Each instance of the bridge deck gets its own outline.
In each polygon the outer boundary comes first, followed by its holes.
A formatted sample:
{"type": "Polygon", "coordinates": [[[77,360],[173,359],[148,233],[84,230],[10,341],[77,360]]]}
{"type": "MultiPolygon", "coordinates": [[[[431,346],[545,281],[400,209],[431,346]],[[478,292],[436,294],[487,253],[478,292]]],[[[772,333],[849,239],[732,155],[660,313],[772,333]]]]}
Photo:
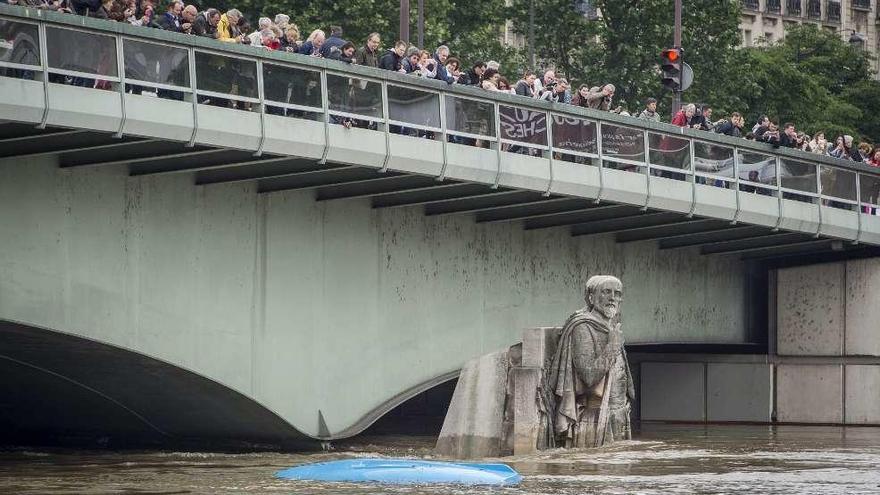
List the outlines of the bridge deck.
{"type": "Polygon", "coordinates": [[[191,172],[199,186],[232,181],[258,181],[260,193],[319,187],[318,200],[372,196],[375,207],[426,205],[427,213],[464,204],[476,205],[479,221],[523,220],[527,229],[572,225],[572,236],[637,229],[636,239],[687,236],[718,232],[701,238],[725,244],[709,246],[703,253],[773,254],[849,248],[843,241],[880,246],[880,217],[870,213],[877,207],[880,175],[869,167],[738,139],[589,110],[439,83],[374,69],[220,43],[199,38],[64,15],[0,6],[2,29],[13,44],[0,61],[0,119],[36,125],[31,131],[17,125],[1,143],[0,156],[63,151],[62,167],[127,164],[132,175],[191,172]],[[356,123],[351,129],[340,124],[349,118],[356,123]]]}

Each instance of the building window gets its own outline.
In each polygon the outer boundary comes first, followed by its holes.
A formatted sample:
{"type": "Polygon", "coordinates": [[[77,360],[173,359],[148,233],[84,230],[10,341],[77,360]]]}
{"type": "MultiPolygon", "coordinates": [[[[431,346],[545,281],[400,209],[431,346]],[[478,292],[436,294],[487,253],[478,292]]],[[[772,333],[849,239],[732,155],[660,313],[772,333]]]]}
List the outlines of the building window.
{"type": "Polygon", "coordinates": [[[853,0],[852,4],[853,8],[859,9],[870,10],[871,8],[871,0],[853,0]]]}
{"type": "Polygon", "coordinates": [[[839,1],[831,0],[826,5],[827,21],[839,23],[841,20],[841,5],[839,1]]]}
{"type": "Polygon", "coordinates": [[[752,32],[751,30],[743,30],[742,33],[742,42],[744,46],[749,47],[753,45],[752,32]]]}
{"type": "Polygon", "coordinates": [[[760,9],[760,4],[759,0],[744,0],[743,3],[743,7],[746,9],[750,10],[759,11],[760,9]]]}
{"type": "Polygon", "coordinates": [[[787,11],[787,15],[792,16],[801,16],[802,12],[802,4],[801,0],[787,0],[786,7],[787,11]]]}
{"type": "Polygon", "coordinates": [[[807,5],[807,13],[809,18],[814,19],[821,19],[821,0],[808,0],[807,5]]]}
{"type": "Polygon", "coordinates": [[[773,14],[781,14],[781,0],[766,0],[766,12],[773,14]]]}

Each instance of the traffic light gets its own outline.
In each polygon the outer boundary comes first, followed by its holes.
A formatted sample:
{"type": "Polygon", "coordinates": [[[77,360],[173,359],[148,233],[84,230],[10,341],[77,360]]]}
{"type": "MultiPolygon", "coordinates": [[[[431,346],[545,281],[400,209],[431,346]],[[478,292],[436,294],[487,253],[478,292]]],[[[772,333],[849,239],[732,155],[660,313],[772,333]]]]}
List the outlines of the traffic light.
{"type": "Polygon", "coordinates": [[[676,91],[680,90],[682,85],[682,50],[678,48],[665,49],[662,53],[661,67],[662,77],[662,82],[664,86],[671,90],[676,91]]]}

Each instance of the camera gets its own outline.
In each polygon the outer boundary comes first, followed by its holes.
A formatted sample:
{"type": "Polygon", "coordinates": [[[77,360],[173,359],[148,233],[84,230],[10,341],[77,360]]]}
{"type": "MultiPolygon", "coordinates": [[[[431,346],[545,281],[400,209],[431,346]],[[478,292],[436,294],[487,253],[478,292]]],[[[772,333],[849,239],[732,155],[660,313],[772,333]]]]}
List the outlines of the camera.
{"type": "Polygon", "coordinates": [[[559,81],[553,80],[548,82],[544,85],[545,88],[549,90],[555,88],[559,81]]]}

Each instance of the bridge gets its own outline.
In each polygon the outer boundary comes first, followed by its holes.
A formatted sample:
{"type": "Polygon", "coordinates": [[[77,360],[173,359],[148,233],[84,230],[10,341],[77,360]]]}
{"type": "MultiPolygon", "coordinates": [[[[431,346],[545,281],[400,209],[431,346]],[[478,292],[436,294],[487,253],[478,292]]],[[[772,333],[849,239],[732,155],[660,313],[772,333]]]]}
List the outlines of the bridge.
{"type": "Polygon", "coordinates": [[[68,431],[95,430],[95,410],[110,418],[102,427],[116,434],[154,438],[230,438],[297,443],[354,436],[405,400],[455,377],[466,359],[515,343],[524,327],[557,325],[578,304],[586,275],[618,273],[627,288],[626,329],[630,345],[756,346],[768,351],[767,265],[874,256],[880,243],[880,173],[864,165],[634,118],[420,79],[395,73],[81,17],[0,5],[0,364],[6,377],[0,414],[26,435],[59,423],[57,411],[70,411],[68,431]]]}

